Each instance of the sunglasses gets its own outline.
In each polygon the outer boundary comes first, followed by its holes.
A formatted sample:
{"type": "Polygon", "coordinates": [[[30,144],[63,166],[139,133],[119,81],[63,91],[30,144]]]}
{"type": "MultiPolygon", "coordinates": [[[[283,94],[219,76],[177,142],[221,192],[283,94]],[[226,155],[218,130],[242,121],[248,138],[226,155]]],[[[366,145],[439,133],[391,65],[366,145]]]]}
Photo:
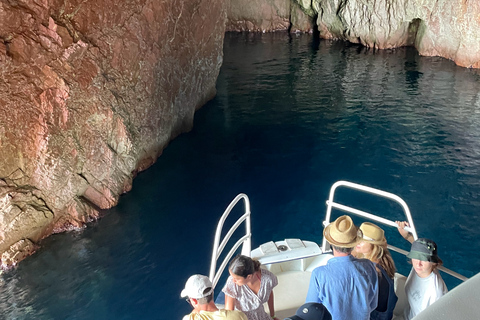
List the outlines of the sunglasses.
{"type": "Polygon", "coordinates": [[[194,307],[190,299],[191,298],[187,298],[185,299],[188,304],[193,307],[194,307]]]}

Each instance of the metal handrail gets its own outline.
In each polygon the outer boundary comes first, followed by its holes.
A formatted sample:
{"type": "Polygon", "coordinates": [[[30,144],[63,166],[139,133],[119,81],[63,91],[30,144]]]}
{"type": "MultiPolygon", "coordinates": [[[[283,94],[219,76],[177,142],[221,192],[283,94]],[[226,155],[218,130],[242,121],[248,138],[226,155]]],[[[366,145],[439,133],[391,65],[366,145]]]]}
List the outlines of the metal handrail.
{"type": "MultiPolygon", "coordinates": [[[[327,212],[325,220],[323,224],[325,228],[330,223],[331,211],[334,208],[360,216],[382,224],[397,228],[398,226],[394,221],[379,217],[375,215],[347,206],[334,202],[334,195],[337,187],[343,186],[384,197],[394,201],[401,205],[403,209],[410,227],[404,227],[408,232],[412,233],[414,240],[418,239],[417,233],[413,221],[410,211],[405,201],[396,195],[388,192],[354,183],[346,181],[338,181],[332,185],[330,192],[329,199],[326,201],[327,205],[327,212]]],[[[439,266],[438,269],[459,279],[464,281],[468,279],[468,278],[442,266],[439,266]]],[[[399,248],[389,245],[387,247],[406,256],[408,252],[399,248]]],[[[325,237],[323,237],[322,246],[322,252],[327,252],[327,242],[325,237]]]]}
{"type": "MultiPolygon", "coordinates": [[[[404,200],[394,194],[377,189],[362,185],[346,181],[338,181],[333,184],[330,190],[329,200],[327,200],[327,212],[325,220],[323,223],[325,228],[330,223],[331,211],[333,207],[353,214],[358,215],[389,226],[397,227],[397,224],[393,221],[359,210],[334,202],[334,195],[337,188],[341,186],[350,188],[384,197],[392,200],[400,204],[404,211],[410,227],[404,228],[408,231],[411,232],[415,240],[418,238],[410,211],[404,200]]],[[[324,236],[322,243],[322,251],[326,252],[327,241],[324,236]]]]}
{"type": "Polygon", "coordinates": [[[237,249],[243,244],[241,254],[243,255],[250,256],[251,252],[251,234],[250,217],[251,213],[250,208],[250,203],[247,195],[242,193],[235,197],[226,209],[220,219],[217,226],[212,254],[209,277],[212,283],[214,289],[220,277],[229,261],[237,249]],[[245,212],[235,223],[229,230],[220,243],[220,239],[224,223],[231,211],[242,198],[244,200],[245,212]],[[216,269],[217,261],[223,250],[233,234],[236,230],[245,221],[246,230],[245,235],[236,242],[225,257],[217,271],[216,269]]]}

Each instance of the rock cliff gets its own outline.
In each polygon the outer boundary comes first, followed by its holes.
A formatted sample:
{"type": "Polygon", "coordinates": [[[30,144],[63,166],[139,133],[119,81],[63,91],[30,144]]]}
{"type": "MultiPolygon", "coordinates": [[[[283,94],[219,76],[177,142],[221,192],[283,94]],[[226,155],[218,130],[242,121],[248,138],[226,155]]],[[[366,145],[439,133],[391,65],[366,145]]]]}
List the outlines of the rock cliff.
{"type": "Polygon", "coordinates": [[[253,0],[229,0],[227,30],[238,31],[248,30],[255,31],[267,31],[284,30],[310,32],[317,27],[320,38],[344,40],[377,49],[388,49],[403,46],[415,46],[419,54],[427,56],[440,56],[452,60],[462,67],[480,68],[480,1],[472,0],[253,0]]]}
{"type": "Polygon", "coordinates": [[[38,241],[49,234],[82,227],[87,222],[98,217],[100,210],[115,205],[120,194],[129,190],[134,176],[152,164],[173,137],[191,128],[194,111],[215,95],[216,80],[222,60],[224,31],[270,31],[311,32],[317,28],[321,38],[345,40],[378,49],[414,45],[422,55],[436,55],[451,59],[461,66],[480,68],[480,1],[466,0],[167,0],[160,1],[152,0],[1,0],[0,7],[0,249],[2,267],[8,268],[33,252],[38,241]]]}
{"type": "Polygon", "coordinates": [[[96,218],[101,210],[115,206],[120,194],[129,190],[135,174],[151,165],[171,139],[191,128],[194,111],[215,95],[215,84],[222,61],[222,49],[225,29],[226,5],[224,1],[208,0],[130,0],[21,0],[17,1],[1,0],[0,5],[0,172],[0,251],[3,267],[8,268],[34,251],[37,241],[52,233],[82,227],[84,223],[96,218]]]}

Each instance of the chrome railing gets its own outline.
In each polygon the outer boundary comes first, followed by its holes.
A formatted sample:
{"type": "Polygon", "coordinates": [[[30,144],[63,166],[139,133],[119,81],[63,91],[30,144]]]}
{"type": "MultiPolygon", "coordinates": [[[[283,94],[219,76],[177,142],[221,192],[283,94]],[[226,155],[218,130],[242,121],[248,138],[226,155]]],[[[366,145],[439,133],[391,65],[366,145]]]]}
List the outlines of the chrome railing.
{"type": "Polygon", "coordinates": [[[243,244],[241,254],[243,255],[250,256],[251,250],[251,234],[250,217],[251,213],[250,208],[250,203],[247,195],[242,193],[235,197],[226,209],[218,222],[216,230],[211,262],[209,278],[212,282],[214,289],[218,282],[227,264],[237,249],[243,244]],[[220,242],[220,239],[224,223],[231,211],[242,198],[244,200],[245,212],[234,224],[220,242]],[[245,235],[238,240],[225,257],[217,271],[217,262],[223,250],[233,234],[244,221],[245,223],[245,235]]]}

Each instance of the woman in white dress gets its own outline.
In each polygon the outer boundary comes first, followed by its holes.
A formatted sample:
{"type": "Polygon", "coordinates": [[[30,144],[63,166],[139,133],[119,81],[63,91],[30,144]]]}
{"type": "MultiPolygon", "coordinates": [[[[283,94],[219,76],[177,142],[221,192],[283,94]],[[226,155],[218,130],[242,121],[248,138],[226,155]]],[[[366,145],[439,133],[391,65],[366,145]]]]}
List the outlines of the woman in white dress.
{"type": "Polygon", "coordinates": [[[270,271],[260,268],[260,262],[244,255],[238,255],[229,263],[229,271],[230,275],[225,286],[222,291],[225,293],[225,309],[230,310],[236,309],[244,312],[249,320],[269,320],[273,319],[278,320],[275,316],[273,289],[278,283],[277,277],[270,271]],[[267,301],[270,315],[267,314],[263,306],[267,301]]]}
{"type": "Polygon", "coordinates": [[[408,302],[408,306],[405,310],[404,315],[405,320],[410,320],[430,305],[432,304],[448,292],[448,290],[440,274],[436,268],[444,263],[438,256],[436,243],[430,239],[420,238],[414,241],[412,234],[409,233],[403,228],[409,224],[404,221],[397,221],[399,233],[413,245],[407,257],[411,259],[413,267],[409,275],[405,284],[405,290],[408,302]]]}

